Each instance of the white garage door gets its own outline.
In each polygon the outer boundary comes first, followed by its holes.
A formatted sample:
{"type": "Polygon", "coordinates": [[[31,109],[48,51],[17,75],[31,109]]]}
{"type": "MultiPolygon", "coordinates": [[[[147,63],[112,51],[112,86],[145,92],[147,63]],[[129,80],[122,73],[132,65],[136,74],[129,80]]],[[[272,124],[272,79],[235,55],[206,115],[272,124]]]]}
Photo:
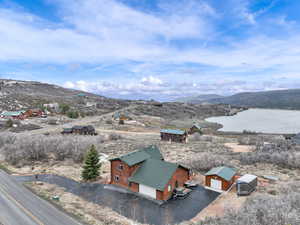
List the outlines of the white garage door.
{"type": "Polygon", "coordinates": [[[142,194],[150,197],[156,199],[156,189],[155,189],[151,187],[140,184],[139,187],[139,193],[141,193],[142,194]]]}
{"type": "Polygon", "coordinates": [[[216,189],[222,190],[220,189],[222,189],[222,185],[221,181],[213,179],[211,179],[211,188],[216,189]]]}

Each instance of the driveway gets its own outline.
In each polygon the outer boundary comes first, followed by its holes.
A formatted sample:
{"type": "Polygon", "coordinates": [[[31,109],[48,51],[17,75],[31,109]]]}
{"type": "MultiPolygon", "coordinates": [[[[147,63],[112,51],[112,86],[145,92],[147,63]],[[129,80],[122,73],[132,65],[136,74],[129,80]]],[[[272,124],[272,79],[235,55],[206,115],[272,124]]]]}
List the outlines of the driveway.
{"type": "MultiPolygon", "coordinates": [[[[139,222],[144,223],[158,225],[174,224],[191,219],[197,215],[200,211],[208,206],[219,194],[219,193],[208,190],[201,186],[200,186],[193,190],[187,198],[182,200],[171,200],[160,206],[153,202],[134,195],[133,194],[121,193],[107,189],[104,189],[104,185],[100,184],[93,184],[79,183],[73,180],[67,179],[67,178],[54,175],[39,175],[38,180],[48,183],[57,185],[66,189],[67,191],[79,196],[91,202],[104,206],[112,208],[113,210],[126,217],[139,222]]],[[[33,176],[19,176],[15,178],[20,182],[36,181],[33,176]]]]}

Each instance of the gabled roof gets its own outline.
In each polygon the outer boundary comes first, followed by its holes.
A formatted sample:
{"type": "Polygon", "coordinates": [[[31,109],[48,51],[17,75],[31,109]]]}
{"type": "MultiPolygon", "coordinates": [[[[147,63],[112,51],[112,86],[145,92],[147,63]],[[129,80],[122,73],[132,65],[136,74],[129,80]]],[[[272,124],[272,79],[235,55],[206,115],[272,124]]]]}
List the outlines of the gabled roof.
{"type": "Polygon", "coordinates": [[[159,132],[163,133],[174,134],[179,135],[183,135],[187,132],[182,130],[168,129],[163,129],[159,132]]]}
{"type": "Polygon", "coordinates": [[[161,191],[164,191],[165,187],[171,178],[174,173],[177,169],[179,165],[177,164],[168,162],[161,160],[150,158],[144,162],[141,166],[133,175],[133,176],[128,179],[131,182],[133,182],[151,187],[161,191]]]}
{"type": "Polygon", "coordinates": [[[145,148],[144,148],[140,151],[143,151],[151,156],[151,158],[157,159],[161,160],[164,159],[158,147],[154,145],[150,145],[152,146],[149,146],[145,148]]]}
{"type": "Polygon", "coordinates": [[[23,114],[24,113],[26,112],[23,110],[20,111],[10,111],[4,112],[0,115],[5,116],[18,116],[23,114]]]}
{"type": "Polygon", "coordinates": [[[193,124],[192,128],[195,127],[200,130],[203,128],[198,124],[193,124]]]}
{"type": "Polygon", "coordinates": [[[160,160],[164,159],[163,158],[162,153],[161,155],[160,151],[157,146],[154,146],[152,145],[150,146],[137,151],[129,153],[125,155],[112,159],[110,160],[114,160],[118,159],[126,163],[127,165],[132,166],[141,162],[145,161],[147,159],[152,158],[160,160]]]}
{"type": "Polygon", "coordinates": [[[216,167],[214,168],[213,168],[205,174],[205,176],[214,175],[216,175],[226,180],[226,181],[230,181],[232,178],[236,173],[236,169],[227,167],[216,167]]]}

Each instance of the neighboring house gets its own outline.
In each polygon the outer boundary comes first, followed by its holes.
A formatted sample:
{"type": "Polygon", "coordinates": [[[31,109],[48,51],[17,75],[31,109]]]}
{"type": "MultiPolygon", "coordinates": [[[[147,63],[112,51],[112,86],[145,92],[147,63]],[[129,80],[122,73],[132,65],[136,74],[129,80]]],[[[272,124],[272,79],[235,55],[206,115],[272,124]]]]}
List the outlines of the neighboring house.
{"type": "Polygon", "coordinates": [[[128,115],[128,114],[124,112],[120,113],[121,112],[115,112],[113,116],[113,119],[116,120],[121,120],[125,121],[126,120],[130,120],[131,119],[128,115]]]}
{"type": "Polygon", "coordinates": [[[151,198],[158,200],[167,200],[172,196],[174,188],[183,187],[185,182],[190,179],[190,170],[178,164],[177,164],[164,161],[164,159],[157,146],[150,146],[149,147],[124,155],[110,160],[111,164],[111,184],[117,185],[151,198]]]}
{"type": "Polygon", "coordinates": [[[86,126],[74,126],[71,128],[64,128],[62,132],[60,133],[63,134],[71,134],[88,135],[97,135],[96,131],[94,127],[90,125],[86,126]]]}
{"type": "Polygon", "coordinates": [[[46,109],[52,111],[50,112],[55,112],[56,113],[60,112],[59,104],[57,103],[48,103],[50,104],[45,104],[43,105],[46,109]]]}
{"type": "Polygon", "coordinates": [[[225,191],[229,189],[232,185],[233,184],[235,179],[236,171],[234,168],[224,167],[216,167],[212,169],[205,174],[205,186],[216,191],[225,191]]]}
{"type": "Polygon", "coordinates": [[[1,115],[2,118],[13,119],[17,119],[22,120],[26,118],[27,118],[26,111],[22,110],[20,111],[12,111],[2,112],[1,115]]]}
{"type": "Polygon", "coordinates": [[[45,113],[40,109],[30,109],[25,112],[28,117],[38,117],[43,115],[45,113]]]}
{"type": "Polygon", "coordinates": [[[297,134],[293,137],[291,139],[295,144],[300,145],[300,133],[297,134]]]}
{"type": "Polygon", "coordinates": [[[187,132],[182,130],[166,129],[162,129],[160,132],[161,140],[164,141],[177,142],[182,143],[186,143],[187,141],[187,132]]]}
{"type": "Polygon", "coordinates": [[[200,129],[202,129],[200,125],[196,124],[195,124],[189,129],[188,134],[200,133],[200,135],[202,130],[200,129]]]}
{"type": "Polygon", "coordinates": [[[96,108],[97,106],[97,102],[87,102],[86,105],[86,107],[91,107],[96,108]]]}

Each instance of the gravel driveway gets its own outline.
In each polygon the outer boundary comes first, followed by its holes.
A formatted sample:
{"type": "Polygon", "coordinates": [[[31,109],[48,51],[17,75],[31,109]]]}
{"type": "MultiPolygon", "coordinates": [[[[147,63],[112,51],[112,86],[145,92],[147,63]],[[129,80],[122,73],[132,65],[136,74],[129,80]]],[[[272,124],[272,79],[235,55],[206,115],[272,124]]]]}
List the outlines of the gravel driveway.
{"type": "MultiPolygon", "coordinates": [[[[189,220],[196,216],[199,212],[210,204],[219,194],[219,193],[211,191],[199,186],[193,190],[187,198],[180,200],[170,200],[166,203],[160,206],[153,202],[136,196],[132,194],[122,193],[106,189],[104,189],[104,185],[100,184],[93,184],[79,183],[73,180],[63,177],[55,175],[39,175],[38,180],[44,182],[57,185],[66,189],[67,191],[79,196],[91,202],[111,208],[115,211],[126,217],[139,222],[144,223],[158,225],[175,224],[187,220],[189,220]]],[[[35,181],[34,176],[15,176],[16,179],[21,182],[35,181]]]]}

